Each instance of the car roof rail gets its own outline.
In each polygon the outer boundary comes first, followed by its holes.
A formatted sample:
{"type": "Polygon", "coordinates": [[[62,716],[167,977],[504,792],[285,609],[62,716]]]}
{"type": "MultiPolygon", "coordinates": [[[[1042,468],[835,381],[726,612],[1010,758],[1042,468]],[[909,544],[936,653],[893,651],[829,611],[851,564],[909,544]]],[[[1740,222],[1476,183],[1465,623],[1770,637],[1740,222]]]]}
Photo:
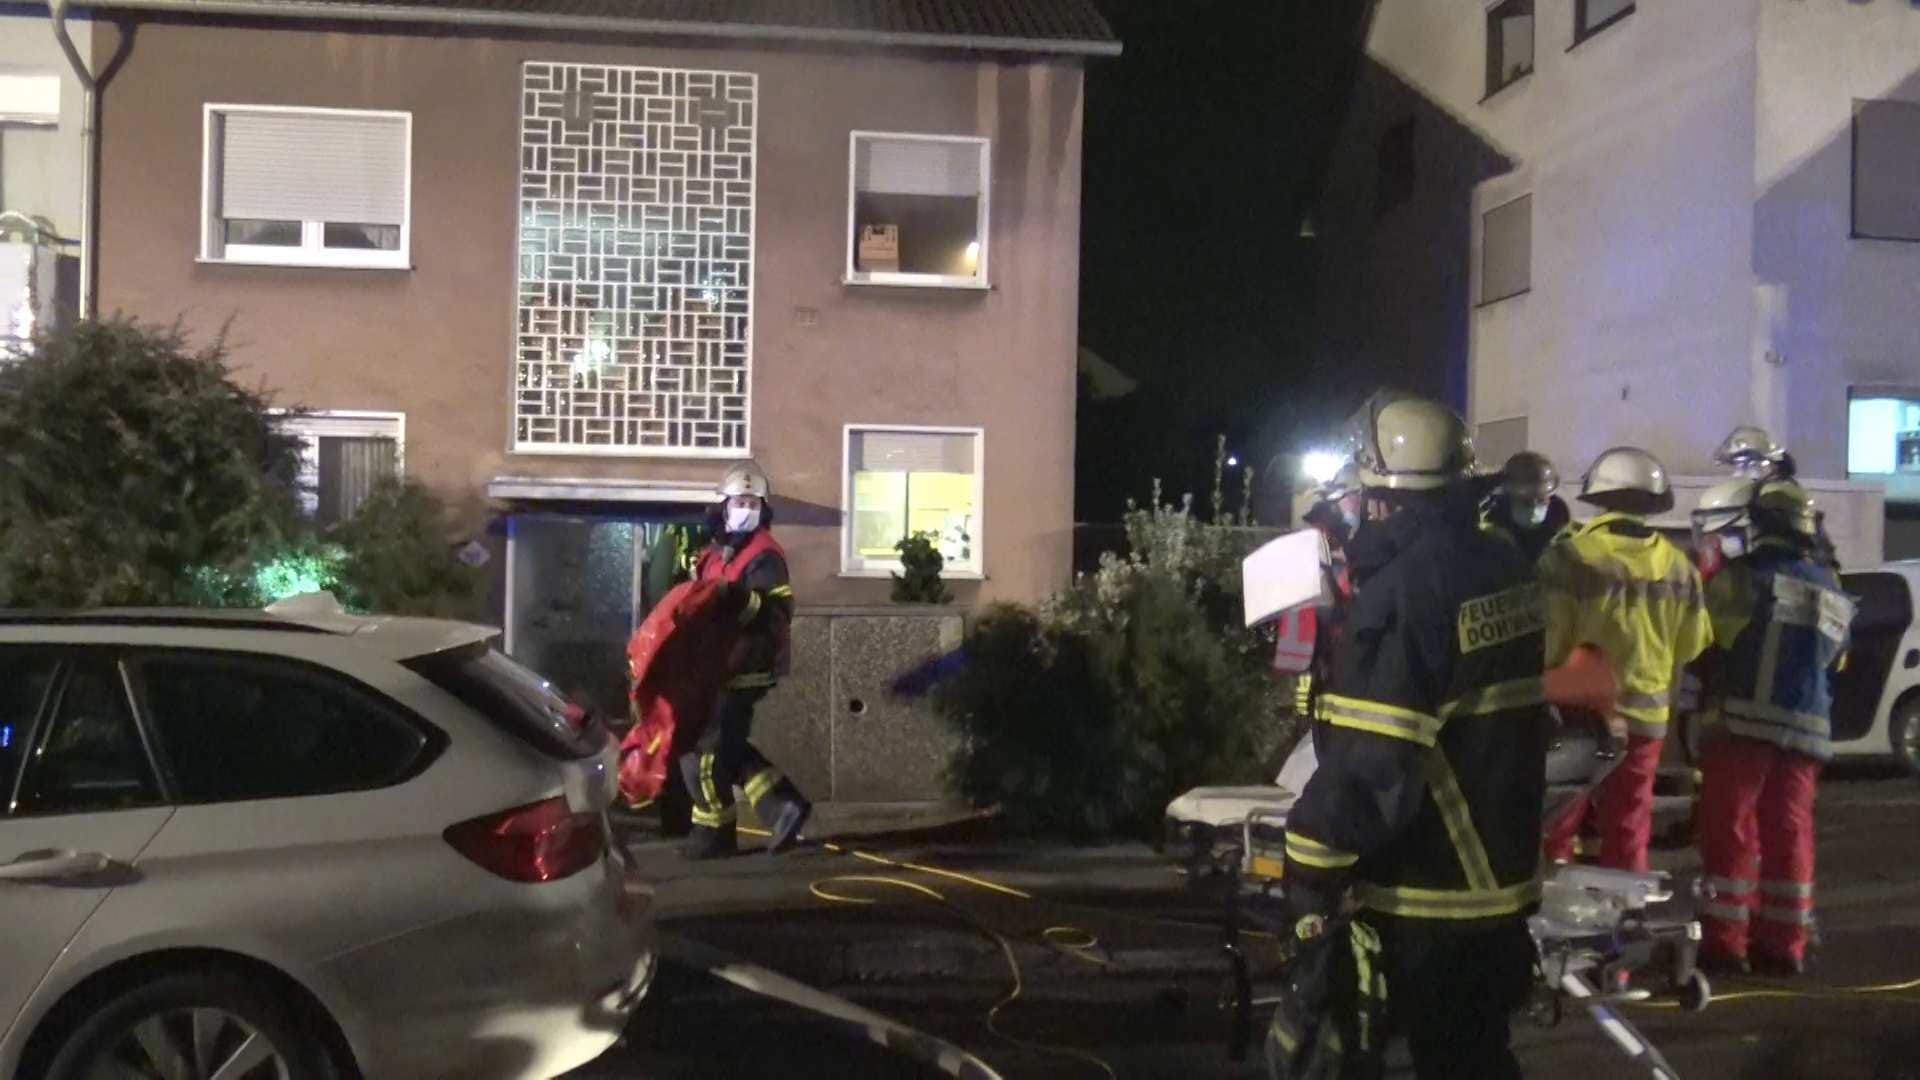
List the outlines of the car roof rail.
{"type": "Polygon", "coordinates": [[[104,626],[281,631],[299,633],[326,634],[335,632],[323,627],[296,622],[255,611],[237,611],[230,614],[162,610],[146,611],[131,610],[111,611],[54,611],[0,610],[0,626],[104,626]]]}

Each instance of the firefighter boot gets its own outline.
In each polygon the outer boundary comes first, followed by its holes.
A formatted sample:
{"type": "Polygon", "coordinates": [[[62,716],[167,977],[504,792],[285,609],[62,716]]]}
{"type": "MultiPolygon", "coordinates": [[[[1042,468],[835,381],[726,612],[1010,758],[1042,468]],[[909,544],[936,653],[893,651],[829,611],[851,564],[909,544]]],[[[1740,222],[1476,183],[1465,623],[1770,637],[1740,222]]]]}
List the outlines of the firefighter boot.
{"type": "Polygon", "coordinates": [[[730,822],[717,827],[695,826],[680,850],[683,858],[696,861],[729,857],[737,852],[737,841],[736,826],[730,822]]]}
{"type": "Polygon", "coordinates": [[[770,854],[777,855],[789,849],[801,840],[801,830],[810,816],[812,806],[804,800],[797,800],[788,803],[783,809],[774,825],[767,849],[770,854]]]}

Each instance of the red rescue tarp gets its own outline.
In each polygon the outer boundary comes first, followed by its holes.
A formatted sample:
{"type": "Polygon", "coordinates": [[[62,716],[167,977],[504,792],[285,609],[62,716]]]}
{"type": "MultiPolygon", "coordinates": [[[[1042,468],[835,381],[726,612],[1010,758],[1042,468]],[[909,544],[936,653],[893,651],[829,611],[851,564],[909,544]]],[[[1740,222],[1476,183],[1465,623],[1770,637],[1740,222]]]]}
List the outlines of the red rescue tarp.
{"type": "Polygon", "coordinates": [[[738,624],[721,601],[727,585],[716,579],[679,584],[666,594],[644,620],[628,643],[631,694],[635,724],[622,741],[618,779],[621,793],[629,803],[638,806],[657,798],[664,788],[676,756],[698,738],[730,673],[728,662],[739,634],[738,624]]]}

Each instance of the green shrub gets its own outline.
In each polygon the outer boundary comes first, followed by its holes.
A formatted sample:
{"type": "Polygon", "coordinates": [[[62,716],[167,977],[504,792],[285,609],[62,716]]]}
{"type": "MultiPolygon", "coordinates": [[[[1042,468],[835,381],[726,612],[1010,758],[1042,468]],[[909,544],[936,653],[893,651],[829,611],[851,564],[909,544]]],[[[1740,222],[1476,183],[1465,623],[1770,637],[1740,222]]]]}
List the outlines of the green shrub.
{"type": "Polygon", "coordinates": [[[934,543],[932,534],[920,533],[901,540],[896,546],[904,572],[892,574],[891,599],[897,603],[926,604],[947,604],[953,600],[953,594],[941,579],[945,559],[934,543]]]}
{"type": "Polygon", "coordinates": [[[80,322],[39,336],[19,360],[0,363],[0,607],[82,607],[108,605],[255,606],[301,592],[330,589],[357,611],[476,616],[479,575],[453,558],[444,508],[420,485],[390,480],[377,487],[353,519],[321,535],[297,512],[298,441],[280,432],[268,395],[236,384],[222,338],[196,351],[177,330],[112,320],[80,322]]]}
{"type": "Polygon", "coordinates": [[[39,335],[20,360],[0,364],[0,606],[62,607],[232,602],[247,567],[294,536],[299,527],[293,494],[298,445],[275,430],[265,393],[247,390],[230,379],[223,339],[192,350],[177,328],[162,329],[116,320],[76,324],[39,335]]]}
{"type": "Polygon", "coordinates": [[[348,607],[359,611],[469,619],[479,617],[481,573],[455,559],[446,510],[440,501],[416,481],[389,479],[379,482],[352,517],[329,530],[326,538],[342,552],[334,575],[340,600],[348,607]]]}
{"type": "Polygon", "coordinates": [[[1015,828],[1076,836],[1151,835],[1171,798],[1200,784],[1252,783],[1271,778],[1300,732],[1281,686],[1268,676],[1272,637],[1243,630],[1240,608],[1240,560],[1264,536],[1250,528],[1246,515],[1222,516],[1224,465],[1217,467],[1211,519],[1193,513],[1190,497],[1177,506],[1162,502],[1157,483],[1149,507],[1131,506],[1125,517],[1128,553],[1103,555],[1099,569],[1043,603],[1038,612],[1000,606],[978,621],[966,637],[964,666],[936,690],[936,708],[962,738],[950,775],[960,793],[980,803],[997,803],[1015,828]]]}

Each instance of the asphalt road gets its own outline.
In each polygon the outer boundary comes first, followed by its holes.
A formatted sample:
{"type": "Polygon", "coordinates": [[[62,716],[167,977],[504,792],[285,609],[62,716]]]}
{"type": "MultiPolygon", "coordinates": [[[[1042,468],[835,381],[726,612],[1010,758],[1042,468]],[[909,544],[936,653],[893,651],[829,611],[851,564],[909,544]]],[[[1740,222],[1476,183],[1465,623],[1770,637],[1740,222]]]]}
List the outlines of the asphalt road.
{"type": "MultiPolygon", "coordinates": [[[[1718,1001],[1702,1014],[1638,1007],[1627,1012],[1683,1077],[1920,1080],[1920,991],[1859,994],[1848,989],[1920,979],[1920,782],[1881,773],[1831,776],[1822,788],[1819,823],[1821,945],[1812,975],[1792,983],[1754,979],[1717,982],[1718,1001]]],[[[1225,1054],[1228,1020],[1216,1005],[1224,981],[1213,974],[1095,977],[1027,970],[1022,998],[1002,1008],[991,1031],[986,1015],[1009,991],[1009,980],[903,980],[835,986],[834,992],[904,1023],[963,1046],[1009,1077],[1079,1078],[1120,1077],[1262,1077],[1258,1059],[1234,1065],[1225,1054]]],[[[801,1009],[746,994],[700,972],[670,968],[619,1048],[569,1080],[737,1076],[810,1077],[920,1077],[937,1075],[801,1009]]],[[[1530,1076],[1600,1078],[1641,1076],[1582,1014],[1570,1008],[1563,1024],[1547,1031],[1516,1020],[1516,1050],[1530,1076]]],[[[1685,865],[1690,854],[1678,851],[1664,861],[1685,865]]]]}

